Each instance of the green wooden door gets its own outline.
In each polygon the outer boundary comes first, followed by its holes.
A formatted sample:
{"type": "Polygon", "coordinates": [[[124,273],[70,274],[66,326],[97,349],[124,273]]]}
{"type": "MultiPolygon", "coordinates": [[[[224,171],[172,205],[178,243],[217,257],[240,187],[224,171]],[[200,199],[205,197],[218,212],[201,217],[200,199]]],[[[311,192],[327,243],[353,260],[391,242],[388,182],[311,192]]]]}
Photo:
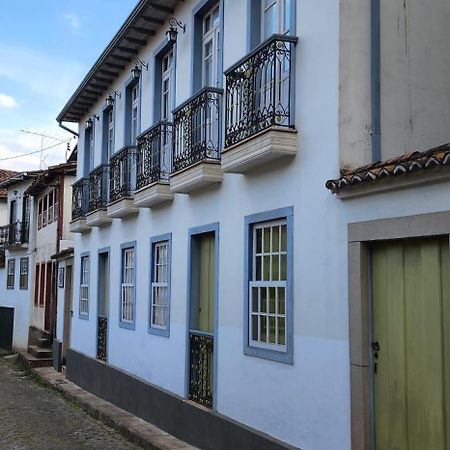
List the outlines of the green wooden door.
{"type": "Polygon", "coordinates": [[[374,352],[375,369],[374,373],[375,433],[376,450],[450,450],[450,441],[445,430],[450,430],[449,355],[450,310],[449,289],[448,239],[401,242],[375,246],[372,253],[373,277],[373,331],[374,343],[379,343],[379,350],[374,352]]]}

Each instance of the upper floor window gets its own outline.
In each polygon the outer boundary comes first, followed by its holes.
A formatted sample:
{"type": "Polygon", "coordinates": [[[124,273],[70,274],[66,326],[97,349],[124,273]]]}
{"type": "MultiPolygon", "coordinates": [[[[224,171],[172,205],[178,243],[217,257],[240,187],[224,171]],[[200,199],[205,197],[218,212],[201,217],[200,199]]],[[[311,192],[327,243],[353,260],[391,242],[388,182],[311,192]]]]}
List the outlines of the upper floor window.
{"type": "Polygon", "coordinates": [[[38,230],[58,220],[59,206],[59,201],[58,190],[55,188],[48,192],[43,197],[38,200],[38,230]]]}
{"type": "Polygon", "coordinates": [[[171,116],[173,93],[173,52],[172,50],[162,57],[161,62],[161,120],[166,121],[170,121],[171,116]]]}
{"type": "Polygon", "coordinates": [[[136,138],[139,133],[139,127],[138,123],[139,117],[139,83],[136,83],[131,89],[131,142],[133,145],[136,141],[136,138]]]}
{"type": "Polygon", "coordinates": [[[12,200],[10,203],[10,222],[11,224],[16,222],[17,220],[17,204],[16,200],[12,200]]]}
{"type": "Polygon", "coordinates": [[[7,264],[7,289],[14,289],[15,279],[15,259],[8,259],[7,264]]]}
{"type": "Polygon", "coordinates": [[[261,19],[262,30],[261,34],[264,40],[275,34],[289,34],[291,25],[291,0],[262,0],[262,21],[261,19]]]}
{"type": "Polygon", "coordinates": [[[113,153],[114,151],[114,123],[113,108],[111,108],[107,113],[107,125],[108,129],[107,134],[107,154],[108,160],[113,153]]]}
{"type": "Polygon", "coordinates": [[[202,39],[202,67],[203,65],[202,76],[203,86],[218,86],[220,78],[219,69],[220,37],[219,5],[217,4],[208,12],[203,16],[202,39]]]}

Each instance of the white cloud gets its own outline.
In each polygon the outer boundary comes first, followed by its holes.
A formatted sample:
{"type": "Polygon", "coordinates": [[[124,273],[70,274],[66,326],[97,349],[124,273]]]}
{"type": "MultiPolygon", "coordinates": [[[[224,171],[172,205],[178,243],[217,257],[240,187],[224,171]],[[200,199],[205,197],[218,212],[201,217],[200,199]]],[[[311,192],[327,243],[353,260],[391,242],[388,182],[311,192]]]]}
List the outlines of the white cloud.
{"type": "Polygon", "coordinates": [[[14,97],[5,94],[1,94],[0,92],[0,107],[10,109],[14,108],[18,106],[18,104],[14,97]]]}
{"type": "Polygon", "coordinates": [[[70,25],[74,30],[78,30],[80,27],[81,23],[79,17],[75,14],[72,13],[68,13],[64,15],[64,18],[67,20],[70,25]]]}

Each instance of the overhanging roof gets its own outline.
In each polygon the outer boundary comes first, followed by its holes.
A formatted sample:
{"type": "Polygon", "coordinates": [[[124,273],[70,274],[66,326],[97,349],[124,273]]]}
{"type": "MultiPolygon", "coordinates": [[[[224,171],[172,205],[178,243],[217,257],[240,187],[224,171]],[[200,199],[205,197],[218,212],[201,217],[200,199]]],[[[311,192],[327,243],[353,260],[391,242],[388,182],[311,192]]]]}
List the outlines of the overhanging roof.
{"type": "Polygon", "coordinates": [[[127,65],[137,57],[140,49],[146,46],[148,38],[156,34],[156,30],[163,25],[168,18],[173,15],[176,4],[183,0],[140,0],[134,9],[79,86],[58,116],[57,121],[79,122],[95,103],[107,90],[127,65]]]}
{"type": "Polygon", "coordinates": [[[47,170],[42,172],[33,182],[28,188],[25,192],[26,195],[30,195],[34,196],[43,190],[47,188],[52,179],[59,175],[76,175],[76,161],[74,162],[70,162],[64,163],[54,166],[49,167],[47,170]]]}
{"type": "Polygon", "coordinates": [[[16,173],[16,174],[0,182],[0,189],[7,189],[11,186],[26,180],[37,178],[42,172],[42,171],[37,170],[39,171],[32,171],[16,173]]]}

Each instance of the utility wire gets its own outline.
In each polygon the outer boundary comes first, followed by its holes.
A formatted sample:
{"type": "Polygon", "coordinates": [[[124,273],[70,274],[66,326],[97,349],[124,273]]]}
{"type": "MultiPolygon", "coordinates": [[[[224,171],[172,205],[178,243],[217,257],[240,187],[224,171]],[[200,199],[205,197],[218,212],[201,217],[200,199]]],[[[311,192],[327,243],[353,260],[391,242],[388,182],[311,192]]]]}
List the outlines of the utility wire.
{"type": "Polygon", "coordinates": [[[69,139],[69,140],[55,144],[35,151],[23,154],[5,158],[0,158],[0,161],[4,161],[8,160],[15,159],[39,153],[42,151],[48,150],[61,145],[65,143],[67,143],[71,141],[71,139],[69,139]]]}

